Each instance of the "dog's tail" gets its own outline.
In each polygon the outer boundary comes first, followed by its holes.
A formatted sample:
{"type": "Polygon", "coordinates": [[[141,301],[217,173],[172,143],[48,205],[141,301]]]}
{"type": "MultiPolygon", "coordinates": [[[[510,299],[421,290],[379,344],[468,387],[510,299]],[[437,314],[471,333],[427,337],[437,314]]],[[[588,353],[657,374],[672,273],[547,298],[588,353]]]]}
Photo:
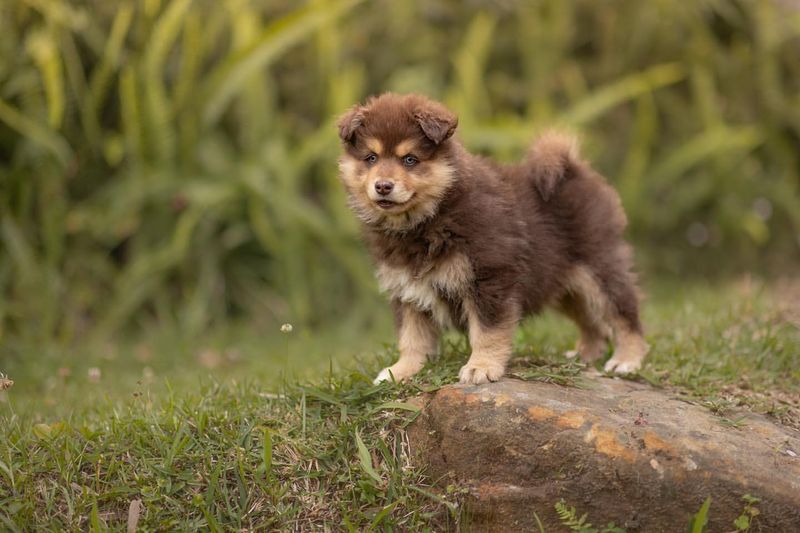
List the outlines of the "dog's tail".
{"type": "Polygon", "coordinates": [[[548,201],[558,189],[561,183],[574,174],[575,167],[580,161],[577,138],[572,135],[555,131],[548,131],[539,136],[530,147],[525,165],[529,171],[532,180],[543,200],[548,201]]]}

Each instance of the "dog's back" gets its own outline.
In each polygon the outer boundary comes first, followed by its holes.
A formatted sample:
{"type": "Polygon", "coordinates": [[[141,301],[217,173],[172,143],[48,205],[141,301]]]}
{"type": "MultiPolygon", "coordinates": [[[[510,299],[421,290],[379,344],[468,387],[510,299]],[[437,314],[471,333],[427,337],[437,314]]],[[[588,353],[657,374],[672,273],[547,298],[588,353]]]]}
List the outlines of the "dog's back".
{"type": "Polygon", "coordinates": [[[571,259],[579,261],[588,259],[602,252],[607,253],[610,245],[618,243],[622,238],[627,222],[618,194],[602,177],[580,158],[576,140],[568,135],[548,131],[534,142],[527,158],[522,164],[523,171],[538,192],[543,204],[541,209],[557,219],[558,226],[567,229],[571,259]]]}
{"type": "Polygon", "coordinates": [[[516,169],[517,178],[528,181],[537,194],[542,215],[551,219],[551,224],[559,230],[570,265],[577,265],[567,279],[564,294],[556,300],[556,306],[577,321],[587,339],[594,337],[593,346],[582,346],[583,352],[597,352],[605,347],[600,339],[608,338],[612,329],[617,331],[617,337],[634,352],[646,352],[646,346],[640,340],[642,329],[639,317],[639,295],[636,285],[631,247],[623,240],[627,221],[618,193],[580,157],[575,139],[565,134],[548,132],[534,142],[525,161],[516,169]]]}

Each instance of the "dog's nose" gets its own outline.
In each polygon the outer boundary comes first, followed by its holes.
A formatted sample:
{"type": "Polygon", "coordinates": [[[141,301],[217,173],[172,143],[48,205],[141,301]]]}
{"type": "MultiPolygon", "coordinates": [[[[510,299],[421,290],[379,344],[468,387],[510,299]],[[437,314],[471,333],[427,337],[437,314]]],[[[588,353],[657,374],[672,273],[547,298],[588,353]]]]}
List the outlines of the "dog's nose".
{"type": "Polygon", "coordinates": [[[374,186],[377,193],[383,196],[389,195],[392,191],[394,186],[393,182],[384,180],[382,181],[377,181],[374,186]]]}

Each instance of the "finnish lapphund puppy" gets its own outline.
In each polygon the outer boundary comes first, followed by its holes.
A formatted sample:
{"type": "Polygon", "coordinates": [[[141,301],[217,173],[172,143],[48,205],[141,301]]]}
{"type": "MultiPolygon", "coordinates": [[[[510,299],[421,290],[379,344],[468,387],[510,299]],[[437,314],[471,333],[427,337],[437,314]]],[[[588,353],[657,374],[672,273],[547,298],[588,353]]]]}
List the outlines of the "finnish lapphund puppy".
{"type": "Polygon", "coordinates": [[[437,350],[439,333],[445,328],[456,328],[467,333],[473,353],[458,374],[462,383],[480,384],[501,379],[511,354],[514,329],[523,317],[553,306],[575,321],[581,334],[574,354],[589,362],[603,357],[611,340],[616,348],[604,367],[607,372],[628,373],[638,370],[648,350],[639,316],[639,295],[632,269],[632,252],[622,235],[627,222],[617,192],[580,157],[573,137],[551,132],[536,139],[522,163],[504,165],[470,154],[454,136],[458,117],[441,104],[420,95],[386,93],[353,107],[337,121],[344,152],[339,161],[340,178],[346,189],[351,207],[363,224],[365,238],[375,262],[379,284],[389,296],[395,310],[400,360],[380,372],[375,381],[402,380],[414,375],[437,350]]]}

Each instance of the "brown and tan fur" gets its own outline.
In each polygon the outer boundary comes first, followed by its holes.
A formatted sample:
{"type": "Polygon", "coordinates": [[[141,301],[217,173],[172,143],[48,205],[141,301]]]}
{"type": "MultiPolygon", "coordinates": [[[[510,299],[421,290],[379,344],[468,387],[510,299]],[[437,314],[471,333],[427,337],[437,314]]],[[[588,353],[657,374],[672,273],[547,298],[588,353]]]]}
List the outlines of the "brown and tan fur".
{"type": "Polygon", "coordinates": [[[442,105],[417,94],[402,95],[387,93],[352,108],[338,121],[344,152],[339,162],[341,177],[352,208],[362,221],[366,240],[376,263],[378,282],[391,298],[397,320],[400,356],[398,362],[382,371],[375,381],[405,379],[417,373],[436,350],[442,328],[457,328],[468,334],[473,353],[460,372],[461,382],[478,384],[501,378],[511,353],[514,328],[524,316],[539,312],[548,306],[557,308],[575,321],[581,332],[575,353],[588,362],[602,357],[611,339],[616,349],[604,369],[624,374],[639,369],[648,349],[639,318],[639,304],[630,248],[622,238],[626,220],[617,193],[579,157],[576,142],[569,136],[550,132],[536,140],[523,163],[503,166],[468,153],[453,136],[458,118],[442,105]]]}

